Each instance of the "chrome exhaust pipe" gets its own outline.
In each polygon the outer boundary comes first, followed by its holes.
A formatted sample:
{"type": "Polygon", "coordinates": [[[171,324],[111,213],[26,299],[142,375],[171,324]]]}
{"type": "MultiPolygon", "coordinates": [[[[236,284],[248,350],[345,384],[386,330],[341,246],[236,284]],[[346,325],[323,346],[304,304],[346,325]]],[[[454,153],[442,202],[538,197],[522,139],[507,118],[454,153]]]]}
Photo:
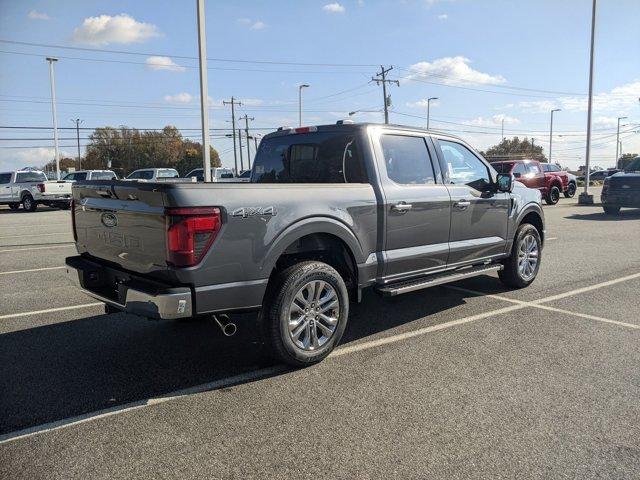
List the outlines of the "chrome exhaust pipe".
{"type": "Polygon", "coordinates": [[[234,335],[237,331],[237,327],[235,323],[231,322],[228,315],[224,314],[218,315],[213,315],[213,319],[218,325],[225,336],[230,337],[234,335]]]}

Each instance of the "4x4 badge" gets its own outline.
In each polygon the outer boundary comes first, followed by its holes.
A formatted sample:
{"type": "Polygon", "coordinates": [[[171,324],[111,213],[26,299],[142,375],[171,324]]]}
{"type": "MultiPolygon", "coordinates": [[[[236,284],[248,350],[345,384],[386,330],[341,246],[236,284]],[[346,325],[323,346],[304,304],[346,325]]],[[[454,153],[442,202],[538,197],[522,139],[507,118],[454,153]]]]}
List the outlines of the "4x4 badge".
{"type": "Polygon", "coordinates": [[[268,207],[243,207],[236,209],[232,212],[232,217],[238,217],[247,218],[253,216],[275,216],[277,212],[273,205],[268,207]]]}

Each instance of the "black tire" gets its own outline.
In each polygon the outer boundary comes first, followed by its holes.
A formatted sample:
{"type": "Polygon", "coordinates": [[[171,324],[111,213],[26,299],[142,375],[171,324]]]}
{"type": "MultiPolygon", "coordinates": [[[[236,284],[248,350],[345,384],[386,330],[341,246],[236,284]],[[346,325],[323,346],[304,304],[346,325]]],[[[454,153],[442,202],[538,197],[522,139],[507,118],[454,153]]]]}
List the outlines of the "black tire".
{"type": "Polygon", "coordinates": [[[122,311],[108,304],[105,304],[104,307],[104,313],[107,315],[113,314],[121,312],[122,311]]]}
{"type": "Polygon", "coordinates": [[[564,193],[565,198],[573,198],[575,195],[577,190],[577,186],[574,182],[570,182],[568,186],[566,191],[564,193]]]}
{"type": "Polygon", "coordinates": [[[553,185],[547,194],[545,198],[546,203],[550,205],[554,205],[557,204],[560,198],[560,190],[557,186],[553,185]]]}
{"type": "Polygon", "coordinates": [[[619,215],[621,207],[619,206],[603,206],[603,211],[604,209],[605,214],[610,215],[619,215]]]}
{"type": "Polygon", "coordinates": [[[26,211],[30,212],[34,212],[37,208],[37,204],[34,200],[32,196],[30,194],[26,194],[23,198],[22,201],[23,209],[26,211]]]}
{"type": "Polygon", "coordinates": [[[510,256],[503,261],[504,269],[498,272],[500,280],[506,285],[513,288],[524,288],[531,284],[535,279],[539,270],[542,258],[542,244],[540,234],[534,225],[524,223],[519,226],[516,232],[510,256]],[[521,243],[529,236],[532,236],[537,244],[537,262],[530,277],[522,274],[519,268],[519,252],[521,243]]]}
{"type": "Polygon", "coordinates": [[[11,210],[18,210],[20,206],[20,203],[11,203],[8,205],[11,210]]]}
{"type": "Polygon", "coordinates": [[[61,203],[57,205],[58,208],[62,210],[68,210],[70,207],[70,203],[61,203]]]}
{"type": "MultiPolygon", "coordinates": [[[[264,306],[263,318],[267,343],[272,356],[283,362],[296,367],[306,367],[319,362],[326,358],[340,341],[347,324],[349,308],[349,298],[346,286],[340,274],[333,267],[318,261],[303,261],[288,268],[279,275],[267,301],[264,306]],[[321,287],[319,294],[323,293],[322,288],[326,288],[328,293],[333,293],[339,304],[329,312],[337,318],[333,332],[325,339],[324,343],[313,349],[306,349],[296,344],[289,331],[289,324],[292,304],[299,293],[304,295],[301,289],[315,281],[324,282],[332,288],[321,287]]],[[[318,320],[320,313],[313,318],[313,312],[306,314],[298,307],[301,311],[298,326],[309,323],[309,329],[301,330],[308,342],[307,332],[315,331],[315,337],[319,344],[318,332],[322,333],[322,328],[314,326],[316,321],[326,329],[329,324],[318,320]]],[[[297,337],[300,341],[302,333],[297,337]]],[[[322,304],[318,302],[318,308],[322,304]]]]}

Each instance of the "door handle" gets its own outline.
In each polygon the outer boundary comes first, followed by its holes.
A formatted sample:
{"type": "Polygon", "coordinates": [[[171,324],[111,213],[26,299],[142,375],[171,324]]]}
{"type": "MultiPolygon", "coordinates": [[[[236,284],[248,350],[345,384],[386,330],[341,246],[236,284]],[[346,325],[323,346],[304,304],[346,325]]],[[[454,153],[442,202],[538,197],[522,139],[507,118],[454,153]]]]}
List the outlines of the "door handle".
{"type": "Polygon", "coordinates": [[[408,211],[412,209],[412,205],[404,202],[400,202],[400,203],[392,205],[391,210],[397,212],[401,213],[405,213],[408,211]]]}
{"type": "Polygon", "coordinates": [[[454,208],[461,210],[465,210],[471,205],[470,201],[465,200],[461,200],[459,201],[458,201],[453,204],[454,208]]]}

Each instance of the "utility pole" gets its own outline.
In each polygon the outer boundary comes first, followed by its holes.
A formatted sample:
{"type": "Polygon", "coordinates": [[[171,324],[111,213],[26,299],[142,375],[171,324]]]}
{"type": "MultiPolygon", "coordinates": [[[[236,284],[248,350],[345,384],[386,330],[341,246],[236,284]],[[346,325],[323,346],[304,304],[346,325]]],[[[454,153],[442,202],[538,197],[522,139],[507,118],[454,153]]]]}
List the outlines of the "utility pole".
{"type": "Polygon", "coordinates": [[[552,109],[551,112],[550,129],[549,150],[549,155],[548,162],[552,164],[552,149],[553,129],[553,116],[554,112],[561,111],[561,109],[552,109]]]}
{"type": "Polygon", "coordinates": [[[80,143],[79,128],[79,124],[83,123],[83,121],[78,118],[76,119],[71,119],[71,122],[75,123],[76,127],[77,139],[77,144],[78,162],[78,166],[79,170],[82,170],[81,163],[80,143]]]}
{"type": "Polygon", "coordinates": [[[242,137],[242,132],[241,128],[238,128],[238,139],[240,158],[240,171],[244,171],[243,162],[242,146],[242,142],[241,135],[242,137]]]}
{"type": "Polygon", "coordinates": [[[50,84],[51,91],[52,113],[53,118],[54,140],[54,148],[56,168],[56,179],[60,180],[59,151],[58,137],[57,118],[56,105],[55,86],[54,63],[58,61],[58,59],[53,57],[48,57],[45,59],[49,62],[50,84]]]}
{"type": "Polygon", "coordinates": [[[311,86],[307,84],[302,84],[298,86],[299,90],[299,125],[301,128],[302,124],[302,89],[304,88],[308,88],[311,86]]]}
{"type": "Polygon", "coordinates": [[[624,116],[626,117],[618,117],[617,120],[617,130],[616,151],[616,168],[618,168],[619,162],[619,148],[620,142],[619,138],[620,134],[620,120],[628,118],[628,117],[624,116]]]}
{"type": "Polygon", "coordinates": [[[377,77],[372,77],[372,81],[375,81],[377,85],[382,84],[383,89],[384,105],[384,110],[385,124],[389,123],[388,107],[390,103],[390,97],[387,96],[386,89],[386,83],[395,83],[399,87],[399,80],[390,80],[386,79],[386,74],[393,69],[393,65],[386,69],[381,65],[381,71],[375,76],[377,77]]]}
{"type": "Polygon", "coordinates": [[[588,106],[587,132],[586,143],[586,150],[585,163],[586,169],[584,187],[583,193],[579,195],[578,202],[580,204],[593,204],[593,195],[588,194],[588,189],[590,178],[590,158],[591,136],[592,99],[593,95],[593,81],[594,59],[595,24],[596,20],[596,0],[593,0],[592,7],[591,33],[590,44],[590,58],[589,81],[588,106]]]}
{"type": "Polygon", "coordinates": [[[427,130],[429,130],[430,120],[430,102],[434,100],[438,100],[438,97],[431,97],[427,99],[427,116],[426,121],[427,119],[426,126],[427,130]]]}
{"type": "Polygon", "coordinates": [[[199,57],[200,98],[201,108],[202,147],[203,155],[204,182],[211,182],[210,140],[209,134],[208,91],[206,44],[205,15],[205,7],[204,0],[196,0],[197,8],[197,19],[198,35],[199,57]]]}
{"type": "Polygon", "coordinates": [[[244,119],[245,121],[245,134],[247,150],[247,159],[248,169],[252,168],[251,167],[250,145],[250,140],[249,142],[250,137],[249,132],[248,121],[251,120],[251,121],[255,120],[254,117],[250,117],[246,114],[242,117],[240,117],[240,120],[244,119]]]}
{"type": "Polygon", "coordinates": [[[233,96],[232,96],[230,101],[223,101],[223,105],[231,105],[232,115],[232,127],[233,139],[234,157],[234,161],[236,173],[238,172],[237,152],[236,149],[236,135],[235,112],[235,105],[241,106],[243,104],[239,101],[236,101],[233,96]]]}
{"type": "Polygon", "coordinates": [[[505,138],[504,135],[504,118],[502,118],[501,123],[501,134],[502,140],[503,142],[505,138]]]}

